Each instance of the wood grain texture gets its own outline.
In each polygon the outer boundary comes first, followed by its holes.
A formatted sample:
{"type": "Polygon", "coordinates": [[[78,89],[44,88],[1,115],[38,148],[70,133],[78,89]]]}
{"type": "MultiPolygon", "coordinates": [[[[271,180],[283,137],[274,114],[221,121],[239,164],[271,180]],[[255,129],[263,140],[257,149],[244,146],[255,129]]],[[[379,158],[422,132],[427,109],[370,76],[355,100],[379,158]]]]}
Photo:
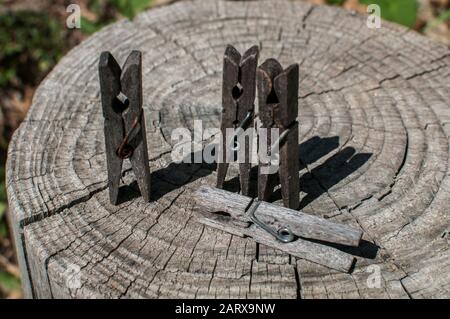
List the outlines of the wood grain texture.
{"type": "MultiPolygon", "coordinates": [[[[132,22],[122,21],[106,27],[66,55],[36,91],[31,110],[10,144],[7,167],[7,190],[25,290],[27,297],[98,298],[221,297],[326,298],[449,298],[450,252],[449,248],[450,194],[449,147],[450,127],[450,50],[402,27],[384,22],[381,29],[371,30],[366,27],[365,18],[334,7],[313,7],[305,3],[285,1],[186,1],[143,13],[132,22]],[[193,193],[203,184],[214,185],[216,178],[213,164],[173,164],[170,153],[175,142],[170,139],[175,127],[186,127],[193,132],[193,119],[202,119],[204,128],[220,126],[222,65],[224,49],[229,42],[242,52],[256,43],[261,47],[261,61],[274,56],[284,65],[298,63],[300,68],[299,105],[300,210],[364,230],[363,247],[351,253],[361,256],[352,274],[342,274],[239,237],[198,224],[193,213],[193,193]],[[132,186],[136,178],[127,163],[124,168],[124,182],[132,184],[128,189],[129,199],[117,207],[109,203],[101,105],[97,67],[101,51],[110,50],[121,65],[132,49],[143,51],[143,98],[152,182],[152,203],[145,203],[132,186]],[[69,289],[67,269],[74,265],[80,268],[80,287],[69,289]],[[380,275],[379,285],[368,284],[377,268],[380,275]]],[[[237,169],[231,165],[225,190],[238,188],[237,169]]],[[[276,192],[273,202],[282,199],[276,192]]]]}
{"type": "Polygon", "coordinates": [[[305,259],[342,272],[349,272],[353,267],[355,258],[351,255],[328,246],[323,243],[317,243],[303,239],[306,238],[313,239],[348,245],[359,246],[362,235],[361,231],[342,225],[331,222],[319,217],[306,214],[285,208],[285,207],[264,202],[256,202],[245,196],[219,189],[206,186],[202,186],[194,195],[196,205],[194,210],[198,212],[198,220],[205,225],[243,237],[250,237],[255,241],[260,244],[277,249],[294,257],[305,259]],[[278,240],[252,218],[255,218],[272,229],[276,233],[280,228],[288,226],[294,235],[300,237],[289,243],[283,243],[278,240]]]}
{"type": "Polygon", "coordinates": [[[231,222],[239,227],[248,227],[251,222],[246,214],[247,209],[251,206],[252,198],[241,195],[237,193],[225,191],[214,187],[205,186],[201,186],[193,195],[195,199],[195,210],[202,216],[220,221],[222,220],[231,222]]]}
{"type": "Polygon", "coordinates": [[[306,238],[344,245],[353,246],[358,247],[363,234],[360,229],[356,229],[348,226],[332,222],[319,217],[292,210],[284,209],[280,206],[262,202],[259,207],[259,209],[255,212],[255,216],[266,225],[270,226],[274,229],[279,229],[285,226],[289,226],[293,233],[301,237],[306,238]]]}
{"type": "Polygon", "coordinates": [[[362,231],[345,225],[332,222],[323,218],[298,211],[286,208],[282,206],[261,201],[256,202],[249,197],[209,186],[202,186],[193,194],[194,196],[196,205],[195,209],[201,217],[205,217],[225,222],[238,222],[246,224],[242,227],[248,226],[249,223],[253,223],[249,212],[253,211],[254,217],[275,231],[284,227],[288,226],[297,237],[307,238],[332,243],[356,247],[359,246],[362,236],[362,231]]]}

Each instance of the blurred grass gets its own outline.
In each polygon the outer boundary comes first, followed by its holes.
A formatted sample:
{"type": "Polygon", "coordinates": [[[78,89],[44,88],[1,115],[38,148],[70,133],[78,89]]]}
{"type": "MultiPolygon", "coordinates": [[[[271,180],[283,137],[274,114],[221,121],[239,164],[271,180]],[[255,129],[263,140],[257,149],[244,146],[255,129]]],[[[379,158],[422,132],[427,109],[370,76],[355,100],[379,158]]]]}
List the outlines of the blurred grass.
{"type": "MultiPolygon", "coordinates": [[[[6,214],[7,204],[5,176],[5,168],[2,164],[0,168],[0,245],[0,264],[0,287],[0,298],[5,297],[21,297],[21,286],[20,279],[18,276],[17,271],[11,271],[7,265],[12,264],[14,261],[9,258],[3,256],[4,250],[8,249],[12,249],[8,226],[7,225],[6,214]],[[6,245],[2,244],[6,241],[6,245]]],[[[13,255],[11,251],[8,255],[13,255]]]]}
{"type": "MultiPolygon", "coordinates": [[[[367,6],[371,4],[376,4],[380,6],[381,12],[381,17],[386,20],[398,23],[411,28],[415,25],[417,17],[418,5],[417,0],[360,0],[356,1],[353,1],[355,7],[357,2],[367,6]]],[[[327,3],[333,5],[342,5],[350,1],[344,0],[326,0],[327,3]]]]}
{"type": "Polygon", "coordinates": [[[9,235],[6,220],[6,214],[7,204],[5,174],[5,167],[3,166],[1,167],[0,168],[0,179],[1,177],[0,184],[0,237],[6,237],[9,235]]]}
{"type": "Polygon", "coordinates": [[[63,52],[63,28],[61,23],[44,12],[24,11],[20,11],[0,15],[0,46],[3,48],[0,52],[0,88],[21,87],[25,85],[36,85],[61,57],[63,52]]]}
{"type": "Polygon", "coordinates": [[[359,0],[359,2],[366,5],[375,4],[379,5],[381,9],[381,17],[386,20],[398,23],[411,28],[414,27],[417,18],[418,4],[416,0],[359,0]]]}
{"type": "Polygon", "coordinates": [[[88,9],[97,17],[93,21],[85,17],[81,17],[81,28],[84,34],[91,34],[99,30],[104,26],[117,20],[117,14],[118,14],[131,20],[140,12],[146,9],[152,4],[153,0],[111,0],[107,2],[100,0],[91,0],[88,4],[88,9]]]}
{"type": "Polygon", "coordinates": [[[0,270],[0,276],[1,292],[5,295],[9,297],[17,297],[21,296],[21,286],[20,279],[14,276],[7,272],[3,271],[0,270]]]}
{"type": "Polygon", "coordinates": [[[432,27],[442,23],[450,21],[450,9],[440,13],[440,15],[434,19],[430,21],[429,22],[426,27],[432,27]]]}

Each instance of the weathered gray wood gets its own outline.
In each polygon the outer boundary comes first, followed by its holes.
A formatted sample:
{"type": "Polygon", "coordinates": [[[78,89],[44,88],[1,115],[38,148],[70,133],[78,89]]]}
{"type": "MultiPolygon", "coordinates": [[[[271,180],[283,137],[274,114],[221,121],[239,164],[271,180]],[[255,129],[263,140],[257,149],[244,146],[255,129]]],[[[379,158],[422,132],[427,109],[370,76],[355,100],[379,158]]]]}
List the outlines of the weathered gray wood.
{"type": "Polygon", "coordinates": [[[222,230],[241,237],[250,237],[256,242],[289,254],[295,257],[301,258],[337,271],[346,273],[350,271],[354,263],[355,258],[351,255],[328,246],[323,245],[301,239],[297,239],[293,242],[289,243],[282,243],[277,241],[269,234],[260,228],[253,224],[246,228],[238,227],[210,218],[199,218],[199,222],[216,229],[222,230]]]}
{"type": "Polygon", "coordinates": [[[255,214],[258,219],[275,229],[279,229],[284,226],[289,225],[293,233],[305,238],[314,239],[327,242],[351,246],[359,246],[363,234],[362,231],[348,226],[328,221],[319,217],[295,211],[264,202],[262,202],[255,214]]]}
{"type": "MultiPolygon", "coordinates": [[[[7,167],[7,187],[11,218],[27,297],[100,298],[216,297],[253,298],[449,298],[449,239],[450,209],[449,142],[450,132],[450,50],[402,27],[383,22],[382,29],[371,30],[366,27],[366,18],[334,7],[313,7],[306,3],[291,1],[237,1],[200,0],[183,2],[141,14],[133,22],[121,21],[102,30],[71,51],[43,82],[35,94],[32,108],[10,144],[7,167]],[[193,131],[193,119],[203,119],[203,128],[220,127],[222,62],[224,49],[229,42],[242,52],[256,43],[261,45],[261,61],[274,56],[284,65],[300,63],[299,106],[300,208],[305,213],[328,218],[334,222],[359,228],[364,231],[362,248],[348,253],[359,255],[355,269],[349,274],[344,274],[240,237],[200,225],[195,220],[193,194],[202,185],[215,185],[215,166],[174,164],[170,155],[175,143],[171,138],[173,128],[185,127],[193,131]],[[152,203],[147,203],[131,189],[127,193],[131,199],[116,207],[109,203],[103,127],[97,68],[100,52],[110,50],[122,65],[132,48],[143,52],[143,95],[152,181],[152,203]],[[69,267],[80,266],[80,289],[67,284],[69,267]],[[369,284],[378,271],[379,285],[369,284]]],[[[238,167],[231,165],[224,189],[235,190],[238,167]]],[[[124,165],[124,182],[132,184],[136,180],[129,164],[124,165]]],[[[280,196],[276,194],[273,199],[279,204],[280,196]]]]}
{"type": "MultiPolygon", "coordinates": [[[[314,262],[339,271],[346,272],[350,271],[354,261],[354,257],[331,247],[311,242],[298,238],[292,243],[281,243],[263,229],[252,223],[248,213],[256,203],[249,205],[252,201],[249,197],[210,187],[202,186],[195,194],[195,200],[201,213],[198,221],[214,228],[230,232],[231,234],[249,237],[261,244],[280,250],[293,256],[314,262]],[[224,216],[221,212],[227,212],[229,216],[224,216]]],[[[322,218],[312,216],[277,205],[261,202],[254,212],[254,216],[265,223],[276,231],[282,227],[288,226],[295,235],[303,237],[358,246],[362,235],[361,231],[327,221],[322,218]]]]}
{"type": "Polygon", "coordinates": [[[247,227],[250,222],[247,217],[245,212],[250,206],[253,200],[252,198],[241,195],[237,193],[228,192],[220,189],[207,186],[201,186],[194,194],[196,206],[196,210],[203,215],[211,219],[224,220],[232,220],[232,222],[238,226],[247,227]],[[212,215],[210,214],[215,211],[216,214],[212,215]],[[222,213],[228,214],[224,216],[222,213]],[[212,211],[213,207],[214,211],[212,211]]]}
{"type": "MultiPolygon", "coordinates": [[[[318,240],[326,242],[351,246],[359,246],[363,234],[361,230],[326,220],[326,219],[266,202],[260,202],[258,208],[253,212],[256,218],[272,228],[277,230],[285,226],[289,226],[294,234],[300,237],[318,240]]],[[[251,210],[252,199],[245,196],[208,186],[201,186],[194,194],[197,205],[196,209],[204,216],[208,218],[226,222],[231,221],[237,221],[245,223],[243,227],[247,226],[251,221],[247,211],[251,210]],[[224,216],[222,212],[229,214],[224,216]]]]}

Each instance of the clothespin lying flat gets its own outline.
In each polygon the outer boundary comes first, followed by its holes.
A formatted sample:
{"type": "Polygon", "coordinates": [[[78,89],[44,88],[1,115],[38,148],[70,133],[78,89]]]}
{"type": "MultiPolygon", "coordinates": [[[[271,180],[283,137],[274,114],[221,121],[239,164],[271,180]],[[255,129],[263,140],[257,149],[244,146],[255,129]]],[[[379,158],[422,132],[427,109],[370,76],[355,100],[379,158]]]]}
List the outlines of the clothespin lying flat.
{"type": "MultiPolygon", "coordinates": [[[[278,61],[274,59],[269,59],[258,68],[257,75],[259,106],[259,116],[261,123],[261,127],[268,129],[267,136],[267,146],[268,154],[272,153],[275,145],[279,147],[279,163],[280,161],[279,173],[281,185],[281,190],[284,206],[293,209],[298,209],[299,203],[299,173],[298,150],[298,124],[297,120],[298,112],[298,101],[299,67],[297,63],[284,70],[278,61]],[[270,129],[279,128],[279,139],[275,141],[271,141],[271,134],[270,129]]],[[[260,161],[259,162],[258,187],[258,198],[264,201],[268,201],[273,191],[275,178],[275,174],[265,174],[262,169],[269,164],[260,161]]]]}
{"type": "Polygon", "coordinates": [[[122,166],[123,160],[129,158],[142,195],[146,202],[150,202],[150,174],[145,126],[142,104],[142,60],[140,51],[132,51],[128,57],[122,70],[112,55],[108,52],[103,52],[100,57],[99,68],[101,96],[104,119],[104,125],[109,192],[111,204],[118,204],[119,186],[122,174],[122,166]]]}
{"type": "Polygon", "coordinates": [[[197,211],[199,215],[198,222],[242,237],[250,237],[257,242],[280,250],[297,257],[301,258],[344,272],[349,272],[354,262],[354,257],[337,249],[315,242],[306,240],[305,238],[311,239],[321,242],[326,242],[358,247],[362,237],[362,232],[345,225],[334,223],[322,218],[306,214],[286,208],[227,191],[202,185],[197,191],[195,197],[197,211]]]}
{"type": "MultiPolygon", "coordinates": [[[[242,56],[233,46],[229,45],[226,49],[224,57],[222,103],[223,106],[221,124],[221,130],[223,138],[223,142],[219,153],[222,157],[218,164],[217,175],[217,187],[222,189],[225,180],[230,161],[228,156],[233,146],[228,145],[229,139],[226,134],[227,129],[235,129],[236,136],[230,139],[234,142],[235,137],[249,127],[253,126],[255,112],[254,107],[254,103],[256,92],[256,71],[258,60],[259,50],[257,46],[253,46],[242,56]]],[[[249,191],[249,183],[251,166],[249,150],[249,141],[247,140],[244,145],[245,151],[245,161],[239,164],[241,193],[247,196],[249,191]]]]}

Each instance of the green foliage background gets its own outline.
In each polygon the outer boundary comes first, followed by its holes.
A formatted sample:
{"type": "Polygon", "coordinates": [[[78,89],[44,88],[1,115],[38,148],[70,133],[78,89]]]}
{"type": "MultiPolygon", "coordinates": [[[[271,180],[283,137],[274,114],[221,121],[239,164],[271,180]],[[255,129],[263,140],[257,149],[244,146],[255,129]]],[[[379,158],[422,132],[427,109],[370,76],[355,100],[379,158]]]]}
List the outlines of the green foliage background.
{"type": "Polygon", "coordinates": [[[376,4],[380,6],[381,10],[381,14],[382,18],[391,21],[401,24],[408,27],[412,27],[415,25],[417,17],[418,4],[416,0],[359,0],[360,3],[368,5],[372,4],[376,4]]]}
{"type": "MultiPolygon", "coordinates": [[[[105,17],[102,13],[105,9],[105,1],[101,0],[91,0],[89,4],[89,9],[98,15],[99,19],[95,21],[91,21],[86,19],[82,17],[81,23],[81,27],[84,33],[91,34],[97,31],[104,26],[114,21],[114,17],[105,17]]],[[[113,8],[117,12],[123,16],[131,20],[140,12],[146,9],[152,4],[153,0],[110,0],[107,5],[113,8]]]]}
{"type": "MultiPolygon", "coordinates": [[[[359,0],[360,3],[365,5],[376,4],[380,6],[381,10],[381,17],[384,19],[401,24],[408,27],[413,27],[416,21],[417,15],[418,5],[417,0],[359,0]]],[[[342,5],[346,0],[327,0],[327,3],[334,5],[342,5]]]]}
{"type": "Polygon", "coordinates": [[[0,88],[19,87],[25,84],[36,84],[41,79],[41,75],[49,71],[62,55],[63,37],[63,27],[60,22],[48,16],[48,13],[29,11],[19,11],[12,13],[8,13],[0,15],[0,60],[0,88]]]}

